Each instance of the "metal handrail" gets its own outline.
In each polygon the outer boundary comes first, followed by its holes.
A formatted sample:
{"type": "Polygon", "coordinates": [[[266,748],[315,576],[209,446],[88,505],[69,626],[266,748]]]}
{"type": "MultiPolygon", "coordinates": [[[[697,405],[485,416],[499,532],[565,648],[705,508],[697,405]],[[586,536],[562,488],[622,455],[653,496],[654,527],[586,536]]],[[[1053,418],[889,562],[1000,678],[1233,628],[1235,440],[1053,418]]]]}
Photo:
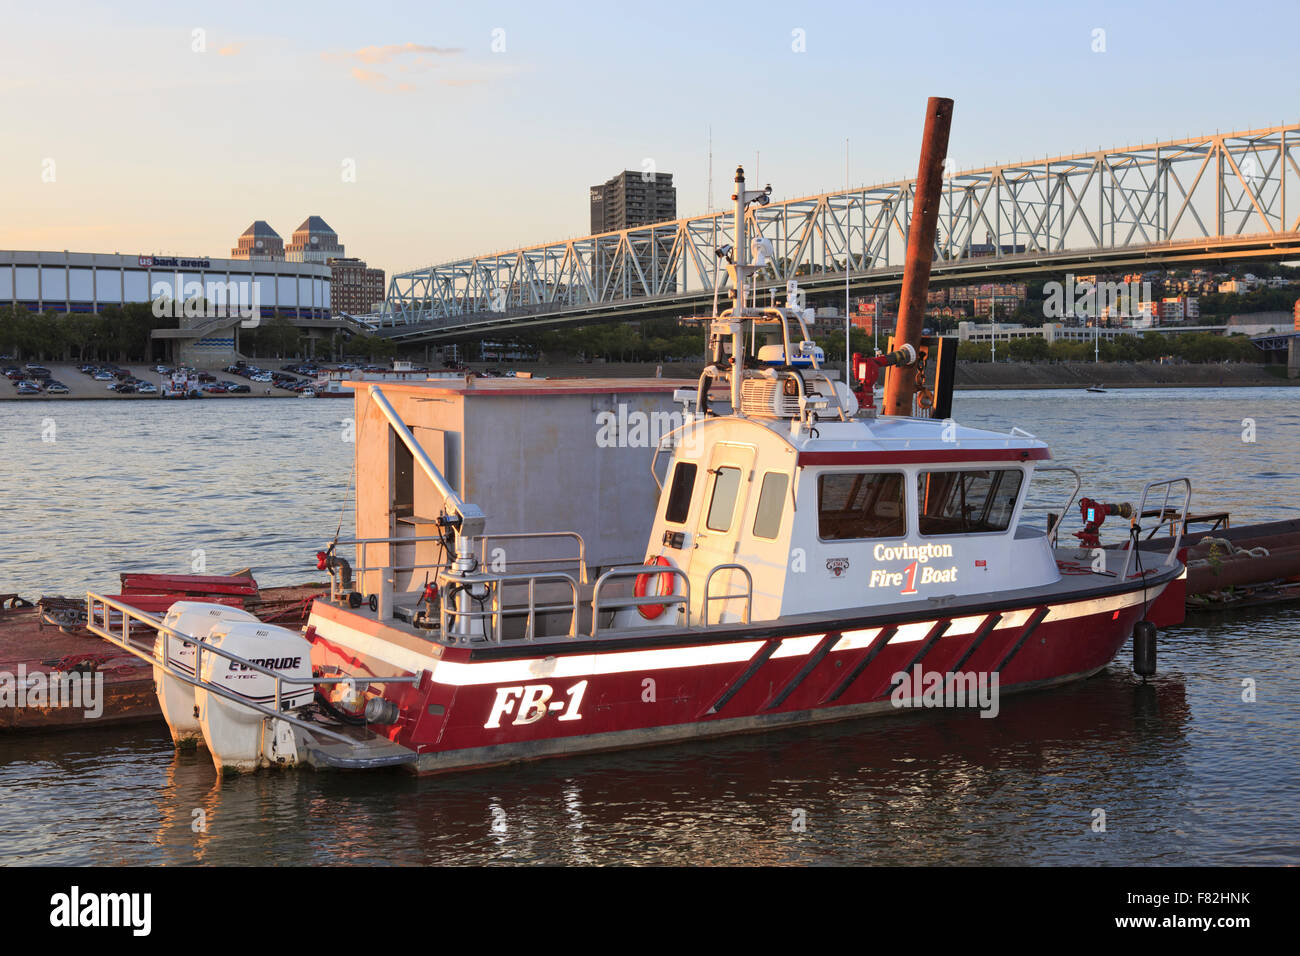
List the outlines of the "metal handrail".
{"type": "MultiPolygon", "coordinates": [[[[662,494],[664,483],[660,481],[656,470],[658,457],[665,449],[663,445],[679,433],[699,424],[695,418],[689,417],[683,424],[660,436],[650,462],[650,472],[652,477],[662,494]]],[[[678,445],[674,444],[669,446],[672,450],[678,445]]]]}
{"type": "Polygon", "coordinates": [[[349,744],[356,743],[354,738],[304,720],[282,710],[283,684],[306,685],[345,683],[401,683],[418,684],[422,675],[373,676],[360,679],[354,677],[298,678],[287,676],[221,648],[210,645],[198,637],[180,632],[164,624],[161,618],[98,594],[87,592],[87,629],[111,644],[161,669],[170,676],[262,714],[266,717],[283,720],[302,729],[349,744]],[[272,678],[275,688],[273,709],[238,695],[202,677],[202,658],[205,653],[215,655],[272,678]],[[163,637],[162,658],[157,655],[155,641],[146,650],[131,641],[128,622],[133,619],[145,624],[163,637]],[[171,663],[171,643],[174,639],[195,647],[195,662],[193,676],[171,663]],[[109,621],[109,609],[118,611],[121,616],[121,635],[114,634],[109,621]],[[97,623],[96,609],[102,609],[103,627],[97,623]]]}
{"type": "MultiPolygon", "coordinates": [[[[1186,520],[1190,507],[1191,488],[1189,479],[1185,477],[1147,482],[1143,489],[1139,505],[1134,512],[1134,522],[1146,511],[1147,500],[1152,489],[1164,487],[1164,496],[1159,511],[1162,516],[1168,513],[1169,498],[1175,485],[1182,484],[1184,491],[1180,514],[1175,512],[1176,531],[1173,536],[1173,543],[1162,564],[1167,566],[1176,562],[1176,556],[1180,546],[1186,520]]],[[[1125,544],[1125,561],[1119,580],[1127,580],[1137,549],[1132,534],[1125,544]]]]}
{"type": "Polygon", "coordinates": [[[748,569],[738,564],[722,564],[714,567],[706,577],[702,608],[702,621],[705,626],[709,626],[709,605],[711,600],[724,601],[742,597],[746,599],[746,604],[743,623],[748,625],[751,621],[753,589],[752,576],[748,569]],[[744,574],[747,584],[747,592],[729,594],[711,598],[711,582],[714,575],[721,570],[738,570],[744,574]]]}
{"type": "MultiPolygon", "coordinates": [[[[1034,469],[1034,476],[1042,472],[1057,471],[1069,472],[1075,478],[1075,486],[1065,506],[1061,509],[1059,518],[1048,528],[1047,535],[1049,546],[1056,548],[1059,535],[1059,530],[1068,515],[1081,488],[1081,477],[1077,469],[1070,466],[1058,465],[1039,466],[1034,469]]],[[[1026,510],[1051,512],[1051,506],[1031,506],[1027,504],[1022,507],[1022,512],[1026,510]]]]}
{"type": "Polygon", "coordinates": [[[480,564],[487,564],[488,541],[539,539],[567,537],[576,540],[578,547],[577,557],[522,559],[510,562],[515,565],[553,563],[565,563],[576,560],[579,571],[579,582],[585,584],[588,580],[588,569],[585,557],[585,541],[580,533],[569,531],[560,531],[556,532],[537,532],[485,534],[481,536],[480,564]]]}
{"type": "Polygon", "coordinates": [[[591,637],[595,637],[599,630],[599,616],[602,610],[600,597],[601,589],[607,581],[616,578],[638,576],[642,574],[653,575],[668,573],[681,578],[684,584],[684,594],[653,595],[616,599],[615,603],[608,604],[603,610],[618,610],[629,607],[658,604],[684,606],[686,614],[685,626],[690,627],[690,579],[682,569],[672,565],[643,565],[609,569],[597,579],[593,592],[591,637]]]}
{"type": "Polygon", "coordinates": [[[465,585],[486,584],[490,592],[480,600],[492,600],[491,608],[478,610],[464,610],[449,607],[446,599],[439,603],[439,624],[441,633],[446,639],[454,642],[459,635],[469,638],[477,635],[470,634],[458,635],[453,626],[463,620],[485,620],[483,637],[502,644],[505,617],[527,613],[528,617],[524,639],[531,641],[536,637],[536,613],[550,611],[569,611],[571,618],[568,636],[576,639],[579,620],[579,583],[563,571],[537,575],[521,574],[475,574],[458,576],[454,581],[465,585]],[[563,581],[570,586],[572,596],[570,604],[536,605],[536,583],[545,581],[563,581]],[[501,603],[501,584],[510,582],[528,582],[528,602],[526,606],[508,607],[501,603]]]}
{"type": "MultiPolygon", "coordinates": [[[[354,547],[355,566],[351,568],[354,579],[359,583],[363,574],[386,570],[399,571],[408,571],[427,570],[431,572],[438,572],[449,566],[449,562],[440,562],[433,564],[415,564],[404,566],[382,564],[371,567],[366,560],[366,548],[376,545],[411,545],[427,542],[445,543],[441,535],[418,535],[416,536],[397,536],[374,538],[345,539],[332,542],[335,546],[350,546],[354,547]]],[[[336,588],[336,577],[331,573],[331,600],[338,600],[340,595],[336,588]]]]}

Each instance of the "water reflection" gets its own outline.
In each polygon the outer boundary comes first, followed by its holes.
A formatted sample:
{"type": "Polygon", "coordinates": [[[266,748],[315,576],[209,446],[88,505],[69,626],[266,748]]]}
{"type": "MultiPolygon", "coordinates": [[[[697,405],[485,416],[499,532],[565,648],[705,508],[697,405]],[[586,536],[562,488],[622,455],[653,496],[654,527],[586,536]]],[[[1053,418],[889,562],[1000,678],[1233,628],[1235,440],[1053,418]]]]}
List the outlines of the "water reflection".
{"type": "Polygon", "coordinates": [[[1102,805],[1112,820],[1123,819],[1139,793],[1152,788],[1135,833],[1148,836],[1172,825],[1188,809],[1182,761],[1189,713],[1183,681],[1164,677],[1144,687],[1117,668],[1101,678],[1063,691],[1007,699],[997,720],[982,720],[973,714],[915,715],[613,755],[592,756],[444,778],[414,779],[399,773],[376,775],[288,773],[218,779],[201,753],[172,756],[154,802],[156,827],[150,852],[161,862],[481,863],[486,862],[638,863],[1007,862],[1022,854],[1041,863],[1097,854],[1101,860],[1122,861],[1132,825],[1090,841],[1090,812],[1102,805]],[[191,832],[195,809],[205,811],[206,832],[191,832]],[[807,826],[802,834],[792,828],[795,810],[803,810],[807,826]]]}

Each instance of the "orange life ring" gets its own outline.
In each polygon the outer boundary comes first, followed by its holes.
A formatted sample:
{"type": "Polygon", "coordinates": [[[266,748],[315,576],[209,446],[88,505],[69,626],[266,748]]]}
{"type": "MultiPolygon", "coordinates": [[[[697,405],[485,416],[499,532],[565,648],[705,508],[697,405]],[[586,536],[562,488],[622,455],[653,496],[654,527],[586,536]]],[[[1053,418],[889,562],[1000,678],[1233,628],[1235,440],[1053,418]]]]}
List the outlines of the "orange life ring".
{"type": "MultiPolygon", "coordinates": [[[[658,575],[658,584],[655,592],[656,596],[672,596],[675,591],[675,575],[670,572],[663,572],[658,575]]],[[[664,614],[666,606],[662,604],[643,604],[636,607],[638,611],[644,619],[653,620],[664,614]]],[[[634,595],[639,598],[646,596],[649,585],[650,573],[640,573],[635,580],[634,595]]],[[[673,567],[672,563],[665,555],[659,555],[645,563],[665,567],[673,567]]]]}

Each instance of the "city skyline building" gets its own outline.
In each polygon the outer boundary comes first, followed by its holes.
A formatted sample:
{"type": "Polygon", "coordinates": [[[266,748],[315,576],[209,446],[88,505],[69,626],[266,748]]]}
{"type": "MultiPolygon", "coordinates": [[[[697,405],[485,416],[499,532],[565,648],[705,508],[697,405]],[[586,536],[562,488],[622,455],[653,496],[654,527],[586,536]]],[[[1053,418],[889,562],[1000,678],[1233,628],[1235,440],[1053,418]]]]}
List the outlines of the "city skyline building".
{"type": "Polygon", "coordinates": [[[285,259],[285,251],[282,237],[264,220],[255,220],[238,238],[236,246],[231,250],[231,259],[280,261],[285,259]]]}
{"type": "Polygon", "coordinates": [[[337,234],[319,215],[311,215],[293,231],[291,243],[287,246],[285,256],[288,261],[327,263],[330,258],[341,258],[345,256],[345,247],[339,243],[337,234]]]}
{"type": "Polygon", "coordinates": [[[676,194],[672,173],[654,173],[626,170],[604,183],[590,187],[590,225],[592,234],[609,232],[677,219],[676,194]]]}

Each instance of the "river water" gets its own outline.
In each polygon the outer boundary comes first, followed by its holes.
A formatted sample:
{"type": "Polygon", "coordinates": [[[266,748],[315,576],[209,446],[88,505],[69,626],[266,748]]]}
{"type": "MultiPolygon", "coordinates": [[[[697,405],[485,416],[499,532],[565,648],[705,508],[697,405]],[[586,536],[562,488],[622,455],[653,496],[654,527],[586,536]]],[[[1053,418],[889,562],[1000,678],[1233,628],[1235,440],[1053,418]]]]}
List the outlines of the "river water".
{"type": "MultiPolygon", "coordinates": [[[[617,754],[580,757],[443,778],[291,772],[219,779],[205,754],[176,754],[163,725],[0,739],[0,863],[543,863],[1300,864],[1300,611],[1294,607],[1195,617],[1161,634],[1160,674],[1144,686],[1129,673],[1126,648],[1103,674],[1067,688],[1003,699],[999,718],[985,721],[969,711],[928,712],[617,754]],[[1241,700],[1247,677],[1257,685],[1255,702],[1241,700]]],[[[123,570],[222,573],[249,565],[264,585],[318,579],[313,554],[342,521],[349,528],[350,402],[249,399],[193,402],[0,402],[0,592],[77,595],[88,588],[113,590],[123,570]]],[[[1057,462],[1078,467],[1090,497],[1136,499],[1146,478],[1185,475],[1193,481],[1195,510],[1231,510],[1234,524],[1300,516],[1300,391],[1279,388],[1126,390],[1099,395],[1060,391],[958,392],[954,409],[961,424],[1004,429],[1017,425],[1050,442],[1057,462]]]]}

